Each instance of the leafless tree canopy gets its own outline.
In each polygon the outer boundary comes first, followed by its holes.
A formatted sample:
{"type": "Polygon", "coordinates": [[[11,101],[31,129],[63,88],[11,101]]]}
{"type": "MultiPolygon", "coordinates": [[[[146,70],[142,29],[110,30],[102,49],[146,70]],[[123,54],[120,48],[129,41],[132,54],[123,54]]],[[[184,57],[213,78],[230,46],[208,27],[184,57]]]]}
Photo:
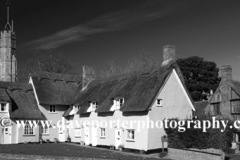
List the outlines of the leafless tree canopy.
{"type": "Polygon", "coordinates": [[[18,81],[23,82],[29,81],[28,80],[29,74],[32,73],[40,71],[44,71],[58,73],[73,74],[75,73],[73,65],[70,63],[68,59],[61,54],[51,50],[51,51],[44,52],[40,52],[36,53],[24,64],[19,67],[18,72],[18,81]]]}
{"type": "Polygon", "coordinates": [[[100,69],[98,77],[108,77],[114,75],[120,74],[127,73],[138,70],[140,70],[153,67],[158,65],[161,64],[161,61],[159,57],[156,57],[147,53],[141,53],[141,54],[133,56],[131,59],[127,60],[126,64],[122,65],[118,65],[116,59],[110,60],[100,69]]]}

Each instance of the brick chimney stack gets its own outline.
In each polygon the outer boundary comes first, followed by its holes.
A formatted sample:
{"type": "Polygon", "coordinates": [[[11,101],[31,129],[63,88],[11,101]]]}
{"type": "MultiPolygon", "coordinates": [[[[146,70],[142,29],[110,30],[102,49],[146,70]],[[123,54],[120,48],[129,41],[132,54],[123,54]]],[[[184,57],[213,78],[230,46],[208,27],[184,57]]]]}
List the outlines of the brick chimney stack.
{"type": "Polygon", "coordinates": [[[82,89],[83,89],[87,86],[90,81],[94,80],[96,75],[95,74],[95,69],[93,67],[87,66],[83,66],[83,70],[82,85],[82,89]]]}
{"type": "Polygon", "coordinates": [[[227,81],[232,80],[232,69],[231,65],[225,65],[221,67],[221,76],[222,80],[220,81],[224,82],[222,81],[227,81]]]}
{"type": "Polygon", "coordinates": [[[162,66],[163,66],[167,65],[170,61],[175,60],[175,46],[167,45],[163,47],[163,59],[162,66]]]}

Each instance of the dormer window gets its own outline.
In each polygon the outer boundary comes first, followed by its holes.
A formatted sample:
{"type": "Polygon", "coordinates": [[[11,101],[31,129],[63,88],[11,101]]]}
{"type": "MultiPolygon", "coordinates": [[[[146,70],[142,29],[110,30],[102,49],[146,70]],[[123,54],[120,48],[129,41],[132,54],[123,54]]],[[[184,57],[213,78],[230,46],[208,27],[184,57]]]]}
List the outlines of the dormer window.
{"type": "Polygon", "coordinates": [[[116,101],[116,109],[120,109],[120,108],[124,103],[124,98],[122,98],[114,100],[116,101]]]}
{"type": "Polygon", "coordinates": [[[80,106],[74,106],[75,110],[75,113],[77,113],[80,108],[80,106]]]}
{"type": "Polygon", "coordinates": [[[90,105],[87,111],[88,112],[93,112],[97,109],[98,105],[98,103],[96,102],[90,102],[90,105]]]}
{"type": "Polygon", "coordinates": [[[0,112],[7,112],[8,110],[7,104],[5,103],[1,103],[0,110],[0,112]]]}
{"type": "Polygon", "coordinates": [[[97,109],[98,105],[98,103],[96,102],[92,102],[92,111],[95,111],[97,109]]]}
{"type": "Polygon", "coordinates": [[[124,101],[123,97],[122,99],[119,99],[120,103],[120,107],[123,105],[124,101]]]}
{"type": "Polygon", "coordinates": [[[157,99],[156,101],[156,105],[160,107],[162,106],[162,99],[157,99]]]}

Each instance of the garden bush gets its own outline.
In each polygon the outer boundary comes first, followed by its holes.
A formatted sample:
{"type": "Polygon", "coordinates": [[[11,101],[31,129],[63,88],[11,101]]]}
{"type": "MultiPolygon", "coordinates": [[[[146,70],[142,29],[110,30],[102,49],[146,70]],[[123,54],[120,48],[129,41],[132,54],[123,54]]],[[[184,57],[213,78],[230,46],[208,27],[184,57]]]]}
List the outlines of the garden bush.
{"type": "MultiPolygon", "coordinates": [[[[165,125],[165,129],[166,133],[168,136],[168,146],[173,148],[177,148],[181,149],[188,148],[205,149],[209,148],[220,149],[225,152],[229,152],[230,150],[233,139],[233,129],[229,126],[233,123],[229,123],[226,128],[224,132],[221,132],[221,130],[224,127],[220,125],[220,128],[212,128],[206,129],[206,133],[205,131],[204,133],[202,128],[194,128],[195,123],[191,123],[190,127],[188,129],[187,122],[191,120],[185,120],[185,125],[181,126],[187,129],[183,132],[179,132],[178,127],[174,128],[173,128],[168,127],[167,129],[165,125]]],[[[179,122],[179,120],[177,119],[172,119],[168,121],[168,125],[172,120],[179,122]]],[[[198,120],[202,127],[203,121],[204,120],[198,120]]]]}

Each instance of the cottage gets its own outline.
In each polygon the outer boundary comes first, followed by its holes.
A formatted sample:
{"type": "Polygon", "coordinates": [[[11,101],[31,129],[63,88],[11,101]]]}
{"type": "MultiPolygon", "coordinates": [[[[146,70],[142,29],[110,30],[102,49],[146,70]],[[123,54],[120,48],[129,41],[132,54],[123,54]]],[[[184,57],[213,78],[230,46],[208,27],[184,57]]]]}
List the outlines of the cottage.
{"type": "Polygon", "coordinates": [[[31,74],[29,82],[33,87],[34,92],[36,97],[37,104],[40,110],[47,120],[51,123],[49,128],[47,124],[41,129],[40,139],[53,141],[57,139],[62,142],[65,142],[68,134],[68,130],[64,127],[66,123],[62,117],[65,111],[70,107],[73,102],[74,98],[74,94],[76,90],[79,85],[81,86],[81,76],[54,73],[44,72],[36,72],[38,73],[31,74]],[[58,123],[64,123],[59,125],[58,123]],[[61,125],[63,127],[57,127],[61,125]]]}
{"type": "MultiPolygon", "coordinates": [[[[204,111],[207,116],[215,116],[216,118],[234,120],[240,120],[240,81],[233,80],[232,77],[232,68],[230,65],[226,65],[221,67],[221,82],[219,83],[219,87],[217,88],[215,92],[210,99],[205,110],[204,111]]],[[[239,133],[237,130],[236,135],[236,141],[239,142],[239,133]]]]}
{"type": "Polygon", "coordinates": [[[0,100],[1,104],[0,109],[0,118],[6,120],[7,123],[10,119],[9,124],[4,124],[3,121],[1,122],[0,131],[0,144],[8,144],[28,142],[39,142],[39,126],[31,127],[30,124],[25,123],[25,126],[18,126],[17,121],[21,119],[24,123],[27,120],[44,120],[45,118],[41,113],[41,112],[38,108],[35,98],[32,86],[30,84],[7,82],[0,82],[0,100]]]}
{"type": "MultiPolygon", "coordinates": [[[[139,130],[139,126],[135,123],[126,127],[115,124],[112,127],[108,126],[99,126],[92,124],[82,123],[84,124],[70,131],[71,139],[76,142],[82,141],[87,145],[108,145],[106,146],[112,145],[116,148],[122,145],[126,148],[136,149],[145,151],[150,150],[157,149],[162,147],[161,137],[166,134],[163,127],[156,127],[156,122],[169,118],[178,118],[183,119],[192,117],[192,112],[195,111],[192,100],[185,86],[183,77],[180,69],[175,61],[175,47],[171,46],[165,46],[163,54],[164,60],[161,66],[157,68],[153,68],[126,74],[119,75],[103,79],[91,80],[92,74],[89,82],[82,86],[79,86],[76,95],[74,106],[63,115],[70,121],[78,121],[87,122],[94,121],[98,122],[107,121],[107,122],[114,121],[128,122],[128,125],[132,121],[141,122],[146,125],[139,130]],[[153,121],[154,128],[151,126],[153,121]],[[79,110],[75,109],[79,106],[79,110]]],[[[85,75],[87,73],[83,71],[83,77],[89,77],[85,75]]]]}

